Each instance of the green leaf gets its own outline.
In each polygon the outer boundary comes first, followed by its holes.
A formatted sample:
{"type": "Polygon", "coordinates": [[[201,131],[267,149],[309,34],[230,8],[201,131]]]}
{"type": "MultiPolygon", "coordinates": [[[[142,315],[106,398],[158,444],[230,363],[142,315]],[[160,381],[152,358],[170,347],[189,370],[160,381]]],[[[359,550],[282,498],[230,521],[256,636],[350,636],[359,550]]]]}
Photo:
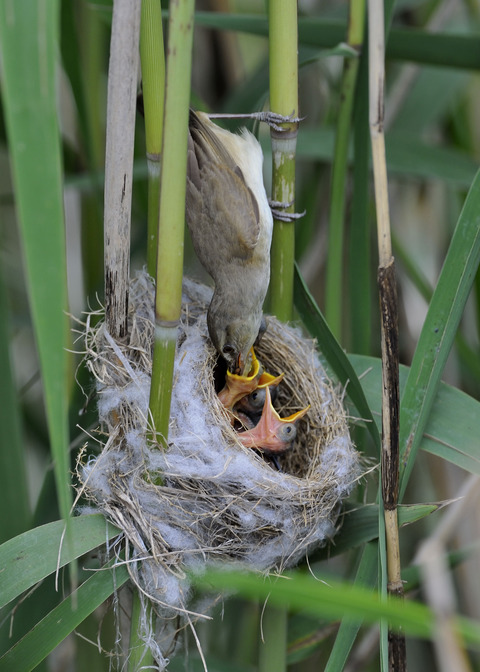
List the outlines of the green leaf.
{"type": "MultiPolygon", "coordinates": [[[[480,402],[461,391],[442,382],[435,397],[424,431],[420,446],[424,450],[440,457],[472,473],[480,474],[480,450],[477,442],[471,439],[480,435],[480,402]]],[[[357,375],[360,379],[368,404],[377,423],[380,428],[381,398],[381,359],[360,355],[348,355],[357,375]]],[[[409,369],[400,365],[400,391],[404,391],[409,369]]]]}
{"type": "MultiPolygon", "coordinates": [[[[293,610],[302,610],[319,616],[336,619],[346,616],[369,623],[376,623],[385,618],[393,629],[403,629],[406,633],[416,637],[431,638],[435,631],[435,617],[430,609],[419,603],[391,597],[386,601],[380,595],[360,586],[351,586],[326,577],[325,581],[316,579],[311,576],[295,572],[286,576],[267,578],[256,575],[237,572],[211,571],[193,578],[194,582],[205,590],[235,591],[247,598],[268,599],[269,604],[286,607],[293,610]]],[[[480,643],[480,624],[466,619],[456,619],[454,623],[457,631],[463,635],[468,643],[475,644],[480,643]]]]}
{"type": "MultiPolygon", "coordinates": [[[[443,66],[477,70],[480,62],[480,46],[477,36],[473,31],[471,35],[456,35],[444,33],[434,33],[418,29],[392,28],[389,32],[386,53],[386,59],[407,61],[429,65],[443,66]]],[[[347,31],[347,22],[326,20],[319,17],[298,17],[298,35],[300,44],[322,48],[332,48],[344,41],[347,31]]],[[[268,25],[265,15],[253,15],[212,12],[195,12],[195,22],[199,25],[203,25],[224,30],[233,30],[261,36],[268,36],[268,25]]]]}
{"type": "MultiPolygon", "coordinates": [[[[474,159],[463,152],[450,148],[436,146],[427,144],[415,134],[389,132],[386,136],[386,151],[388,171],[392,174],[424,179],[441,179],[453,185],[468,188],[475,177],[478,165],[474,159]]],[[[307,158],[330,162],[333,156],[334,138],[334,129],[327,127],[322,128],[300,128],[297,145],[297,155],[301,158],[307,158]]],[[[353,163],[353,153],[350,148],[349,157],[350,163],[353,163]]]]}
{"type": "Polygon", "coordinates": [[[61,148],[57,114],[57,69],[59,0],[42,3],[30,0],[18,4],[0,0],[0,42],[3,83],[2,94],[15,190],[16,204],[24,252],[27,283],[44,388],[46,409],[61,515],[66,519],[69,515],[72,499],[69,483],[68,441],[68,392],[67,381],[68,369],[67,344],[68,324],[65,312],[67,307],[67,291],[61,148]]]}
{"type": "Polygon", "coordinates": [[[359,73],[354,108],[353,129],[354,133],[353,144],[354,158],[353,171],[353,191],[349,226],[347,267],[348,271],[349,323],[351,334],[350,348],[353,352],[370,353],[372,324],[372,280],[375,275],[375,270],[371,262],[372,256],[371,249],[372,219],[369,215],[370,181],[370,139],[368,119],[368,55],[364,52],[360,59],[359,73]]]}
{"type": "Polygon", "coordinates": [[[347,393],[359,412],[361,417],[367,421],[367,426],[377,449],[380,450],[380,437],[361,385],[349,360],[331,332],[321,312],[310,293],[301,276],[297,265],[295,271],[294,297],[295,307],[309,333],[317,339],[321,353],[326,360],[342,385],[347,385],[347,393]]]}
{"type": "Polygon", "coordinates": [[[0,548],[0,572],[2,579],[0,586],[0,607],[6,605],[13,599],[59,568],[71,562],[82,555],[120,534],[118,529],[106,521],[100,513],[73,518],[70,522],[72,545],[62,543],[65,527],[65,521],[58,521],[38,527],[4,543],[0,548]]]}
{"type": "Polygon", "coordinates": [[[34,668],[90,614],[127,581],[129,577],[126,565],[121,565],[112,570],[108,568],[95,572],[93,576],[82,584],[79,588],[42,619],[33,629],[0,658],[0,672],[10,672],[14,670],[20,670],[28,672],[34,668]]]}
{"type": "Polygon", "coordinates": [[[400,420],[401,482],[400,491],[402,497],[415,461],[416,452],[421,442],[436,395],[445,364],[453,343],[457,330],[480,260],[480,170],[471,187],[458,221],[422,330],[415,352],[401,401],[400,420]]]}
{"type": "Polygon", "coordinates": [[[7,300],[2,269],[0,268],[0,422],[0,489],[2,510],[9,513],[1,516],[0,525],[0,543],[24,531],[29,525],[31,514],[29,508],[29,503],[24,460],[24,451],[21,430],[21,425],[16,386],[13,379],[10,361],[9,335],[7,308],[7,300]]]}
{"type": "MultiPolygon", "coordinates": [[[[331,652],[325,668],[325,672],[341,672],[344,668],[344,666],[362,623],[363,619],[361,618],[354,622],[350,618],[343,618],[331,652]]],[[[360,586],[365,589],[373,589],[377,583],[378,577],[378,543],[374,542],[370,542],[365,547],[362,554],[355,579],[355,585],[360,586]]]]}
{"type": "MultiPolygon", "coordinates": [[[[353,548],[378,538],[378,523],[379,507],[375,504],[369,504],[361,506],[348,504],[339,522],[341,526],[331,545],[321,549],[310,557],[310,561],[333,557],[353,548]]],[[[438,507],[434,504],[416,504],[398,507],[398,519],[400,527],[413,523],[433,513],[438,507]]]]}

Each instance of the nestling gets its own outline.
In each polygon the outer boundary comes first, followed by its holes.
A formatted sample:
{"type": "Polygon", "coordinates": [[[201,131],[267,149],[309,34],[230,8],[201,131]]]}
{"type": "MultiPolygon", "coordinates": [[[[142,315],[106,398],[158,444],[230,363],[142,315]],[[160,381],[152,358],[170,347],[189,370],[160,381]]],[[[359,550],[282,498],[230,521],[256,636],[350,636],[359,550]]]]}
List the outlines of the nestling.
{"type": "Polygon", "coordinates": [[[299,420],[306,414],[310,407],[310,405],[286,418],[281,418],[273,406],[271,400],[270,389],[267,385],[265,400],[261,418],[256,426],[239,433],[238,438],[245,446],[258,449],[267,454],[282,454],[287,450],[296,436],[297,431],[295,423],[299,420]]]}
{"type": "Polygon", "coordinates": [[[231,372],[243,374],[247,364],[248,354],[262,327],[262,309],[269,282],[270,268],[270,250],[273,222],[262,176],[263,154],[258,141],[245,128],[239,136],[222,129],[208,119],[207,115],[191,110],[190,114],[187,171],[186,218],[198,258],[215,283],[214,294],[208,310],[207,319],[209,334],[216,349],[224,357],[231,372]]]}

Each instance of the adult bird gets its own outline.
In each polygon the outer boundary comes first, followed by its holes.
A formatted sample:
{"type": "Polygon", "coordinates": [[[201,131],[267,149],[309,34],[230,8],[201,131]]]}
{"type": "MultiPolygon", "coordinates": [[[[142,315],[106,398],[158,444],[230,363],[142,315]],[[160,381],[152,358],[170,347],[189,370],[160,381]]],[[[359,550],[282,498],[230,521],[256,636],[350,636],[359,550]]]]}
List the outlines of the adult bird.
{"type": "Polygon", "coordinates": [[[273,223],[272,215],[265,190],[262,175],[263,155],[260,145],[253,135],[244,128],[238,135],[217,127],[205,114],[190,110],[187,174],[186,218],[198,258],[215,283],[214,293],[207,314],[208,331],[214,346],[226,361],[231,373],[243,374],[249,370],[248,354],[262,329],[262,309],[269,282],[270,270],[270,251],[273,223]]]}

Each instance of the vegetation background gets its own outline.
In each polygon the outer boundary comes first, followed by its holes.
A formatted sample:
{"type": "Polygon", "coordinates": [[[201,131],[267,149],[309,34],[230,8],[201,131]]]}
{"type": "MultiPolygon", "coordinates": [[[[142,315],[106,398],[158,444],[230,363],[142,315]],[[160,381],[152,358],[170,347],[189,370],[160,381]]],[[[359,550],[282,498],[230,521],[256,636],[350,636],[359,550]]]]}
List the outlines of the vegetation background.
{"type": "MultiPolygon", "coordinates": [[[[480,149],[479,8],[476,2],[407,0],[387,3],[386,143],[392,229],[399,284],[400,347],[402,368],[402,448],[412,439],[403,470],[401,522],[415,522],[400,530],[406,597],[416,603],[388,614],[371,589],[385,585],[385,553],[378,503],[378,475],[373,469],[347,505],[343,526],[335,544],[312,557],[276,595],[274,586],[237,580],[246,597],[226,599],[213,622],[197,629],[210,670],[362,670],[387,669],[385,616],[404,626],[410,669],[480,669],[480,610],[478,501],[480,464],[479,252],[480,190],[477,172],[480,149]],[[278,657],[265,655],[260,632],[265,592],[278,604],[277,619],[268,620],[278,657]]],[[[97,307],[103,295],[103,174],[111,1],[27,2],[14,10],[9,0],[0,0],[2,90],[0,212],[0,537],[1,601],[0,670],[95,670],[122,669],[108,653],[115,648],[115,620],[107,599],[126,579],[126,573],[92,573],[104,556],[94,551],[105,542],[105,525],[99,517],[78,516],[60,559],[58,553],[64,517],[73,502],[70,473],[87,432],[95,427],[95,403],[87,404],[78,383],[89,392],[94,386],[74,352],[80,349],[65,314],[81,319],[86,306],[97,307]]],[[[377,257],[368,127],[368,56],[366,46],[347,48],[348,2],[298,1],[301,127],[298,135],[296,209],[307,213],[296,225],[296,259],[310,295],[297,280],[295,295],[298,314],[319,342],[329,368],[341,381],[349,361],[359,377],[373,419],[380,420],[380,333],[376,279],[377,257]],[[319,304],[336,339],[352,357],[338,355],[332,335],[324,335],[319,304]],[[332,189],[332,165],[347,171],[344,189],[332,189]],[[350,94],[343,88],[353,61],[358,69],[350,94]],[[339,136],[345,141],[345,159],[338,148],[339,136]]],[[[262,109],[268,98],[268,26],[265,6],[257,1],[211,0],[197,3],[192,82],[193,107],[238,113],[262,109]]],[[[137,115],[132,220],[132,272],[146,261],[147,183],[144,121],[137,115]]],[[[346,389],[357,448],[375,465],[380,460],[371,427],[356,420],[362,402],[353,384],[346,389]]],[[[188,637],[170,669],[203,669],[195,644],[188,637]]],[[[268,133],[260,128],[268,193],[271,158],[268,133]]],[[[202,277],[187,237],[185,253],[185,272],[202,277]]]]}

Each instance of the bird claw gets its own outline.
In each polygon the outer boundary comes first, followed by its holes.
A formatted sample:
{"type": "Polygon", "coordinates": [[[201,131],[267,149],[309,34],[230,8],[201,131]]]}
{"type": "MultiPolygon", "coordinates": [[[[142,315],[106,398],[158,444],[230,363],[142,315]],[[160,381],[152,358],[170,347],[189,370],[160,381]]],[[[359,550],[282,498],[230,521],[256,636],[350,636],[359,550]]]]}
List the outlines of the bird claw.
{"type": "Polygon", "coordinates": [[[218,113],[208,114],[209,119],[251,119],[257,121],[266,123],[277,132],[281,132],[287,130],[279,124],[292,123],[298,123],[304,120],[306,117],[298,117],[293,114],[287,116],[272,112],[273,111],[261,111],[258,112],[238,114],[218,113]]]}
{"type": "Polygon", "coordinates": [[[270,111],[264,111],[262,112],[254,113],[254,118],[258,120],[266,123],[277,132],[281,132],[287,130],[279,124],[292,123],[298,123],[304,119],[304,117],[300,117],[294,116],[293,112],[287,116],[277,113],[270,111]]]}
{"type": "Polygon", "coordinates": [[[301,213],[294,213],[286,212],[286,208],[290,207],[293,203],[293,201],[285,203],[269,199],[269,204],[273,215],[276,220],[282,221],[287,223],[295,221],[301,218],[306,215],[306,209],[301,213]]]}

